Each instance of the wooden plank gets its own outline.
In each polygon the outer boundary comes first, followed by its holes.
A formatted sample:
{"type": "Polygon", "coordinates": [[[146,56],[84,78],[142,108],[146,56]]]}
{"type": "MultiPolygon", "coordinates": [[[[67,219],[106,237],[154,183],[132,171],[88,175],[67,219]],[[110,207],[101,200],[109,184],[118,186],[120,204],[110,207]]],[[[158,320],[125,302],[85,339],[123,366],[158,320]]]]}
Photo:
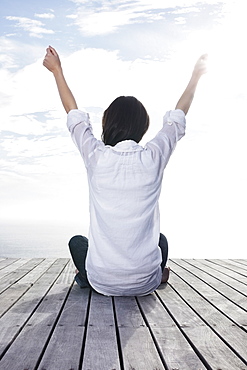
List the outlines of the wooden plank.
{"type": "MultiPolygon", "coordinates": [[[[0,270],[4,269],[6,266],[10,265],[19,259],[15,258],[4,258],[0,260],[0,270]]],[[[0,276],[1,278],[2,271],[0,271],[0,276]]]]}
{"type": "Polygon", "coordinates": [[[243,328],[247,328],[247,316],[244,310],[236,305],[225,297],[223,296],[217,291],[209,285],[205,283],[200,279],[179,265],[175,264],[174,262],[170,261],[170,265],[173,271],[181,277],[188,284],[201,295],[206,299],[219,310],[227,316],[237,325],[243,328]]]}
{"type": "Polygon", "coordinates": [[[30,289],[31,285],[29,284],[13,284],[10,288],[4,291],[1,295],[0,315],[1,318],[15,303],[17,301],[30,289]]]}
{"type": "MultiPolygon", "coordinates": [[[[172,285],[185,301],[188,302],[202,319],[217,333],[217,335],[224,339],[235,351],[238,354],[245,360],[247,366],[247,359],[246,344],[247,336],[246,332],[236,325],[234,325],[232,321],[218,310],[217,308],[211,304],[211,300],[205,299],[199,292],[201,292],[201,288],[198,292],[192,287],[179,277],[174,275],[172,285]]],[[[176,267],[174,270],[179,274],[183,273],[181,268],[176,267]]],[[[244,319],[244,311],[242,314],[244,319]]]]}
{"type": "MultiPolygon", "coordinates": [[[[1,370],[9,369],[13,370],[26,369],[34,369],[41,358],[42,354],[53,328],[60,313],[61,308],[68,293],[69,285],[58,284],[54,284],[51,288],[46,296],[28,320],[28,321],[1,360],[0,365],[1,370]]],[[[19,306],[19,310],[23,308],[19,306]]],[[[25,310],[25,303],[24,307],[25,310]]]]}
{"type": "Polygon", "coordinates": [[[40,279],[43,274],[48,273],[48,271],[55,262],[56,264],[56,258],[46,258],[48,259],[44,259],[41,263],[37,265],[24,276],[19,280],[18,280],[16,284],[28,284],[32,285],[40,279]]]}
{"type": "MultiPolygon", "coordinates": [[[[202,304],[200,315],[200,317],[195,310],[194,305],[197,307],[198,297],[202,299],[198,294],[197,298],[195,295],[191,294],[187,300],[183,297],[186,291],[190,293],[193,291],[186,283],[182,282],[182,287],[178,280],[179,278],[171,272],[170,284],[167,285],[165,289],[161,287],[156,291],[169,313],[179,326],[181,330],[198,354],[208,366],[214,369],[228,370],[231,369],[246,369],[245,364],[240,359],[219,337],[207,324],[201,317],[203,313],[204,318],[208,318],[207,314],[207,310],[202,304]],[[176,291],[170,286],[172,285],[176,287],[176,291]]],[[[232,328],[227,327],[228,330],[232,331],[232,328]]]]}
{"type": "Polygon", "coordinates": [[[56,277],[55,281],[56,280],[60,278],[61,273],[68,264],[69,262],[70,264],[70,259],[66,258],[58,258],[60,259],[56,259],[54,263],[52,265],[42,276],[35,284],[36,286],[39,285],[50,285],[54,283],[54,277],[56,277]]]}
{"type": "Polygon", "coordinates": [[[82,370],[95,369],[107,370],[112,369],[120,370],[120,366],[116,332],[112,302],[112,298],[107,296],[100,295],[94,292],[93,291],[91,299],[85,347],[83,355],[82,370]]]}
{"type": "Polygon", "coordinates": [[[37,281],[15,304],[15,305],[8,310],[5,315],[0,318],[0,358],[1,358],[12,342],[22,329],[42,301],[44,297],[50,289],[52,284],[54,283],[68,262],[68,259],[58,259],[37,281]]]}
{"type": "Polygon", "coordinates": [[[135,297],[114,297],[114,302],[116,310],[117,321],[118,325],[119,328],[124,327],[133,327],[133,328],[146,326],[144,319],[141,314],[135,297]]]}
{"type": "Polygon", "coordinates": [[[50,370],[57,369],[61,370],[78,369],[80,361],[86,318],[89,295],[89,289],[80,289],[78,285],[74,285],[69,295],[61,315],[50,340],[45,350],[44,355],[38,368],[38,370],[50,370]]]}
{"type": "Polygon", "coordinates": [[[207,271],[208,271],[208,267],[211,272],[213,270],[219,272],[223,275],[218,275],[223,277],[222,278],[224,281],[224,274],[225,275],[232,278],[241,283],[247,285],[247,275],[246,277],[234,271],[229,269],[227,266],[216,264],[215,265],[214,260],[198,260],[196,259],[195,261],[201,264],[202,268],[203,269],[207,271]]]}
{"type": "Polygon", "coordinates": [[[237,263],[241,265],[243,265],[247,266],[247,259],[231,259],[228,261],[231,261],[237,263]]]}
{"type": "Polygon", "coordinates": [[[137,298],[143,313],[148,323],[153,336],[158,346],[167,368],[168,370],[177,369],[189,370],[194,369],[205,369],[205,367],[185,337],[170,316],[155,294],[144,297],[139,297],[137,298]]]}
{"type": "MultiPolygon", "coordinates": [[[[12,272],[1,278],[0,285],[0,293],[2,292],[13,284],[17,282],[19,280],[24,276],[29,273],[29,271],[42,262],[43,259],[39,258],[35,259],[33,259],[29,260],[21,266],[12,272]]],[[[13,266],[13,265],[14,264],[10,265],[13,266]]]]}
{"type": "Polygon", "coordinates": [[[12,285],[6,290],[1,294],[0,317],[5,313],[6,313],[8,309],[14,305],[16,301],[18,301],[31,287],[45,272],[55,261],[55,259],[46,259],[27,274],[21,279],[12,285]]]}
{"type": "MultiPolygon", "coordinates": [[[[197,268],[203,271],[204,271],[211,276],[212,276],[228,285],[242,294],[247,296],[247,285],[243,284],[235,279],[233,277],[223,273],[220,270],[220,266],[217,270],[210,266],[210,265],[205,268],[205,267],[200,260],[188,260],[184,259],[183,261],[184,261],[197,268]]],[[[245,278],[244,275],[243,278],[245,278]]]]}
{"type": "Polygon", "coordinates": [[[31,259],[17,259],[11,263],[7,264],[5,267],[0,270],[0,283],[3,278],[4,278],[9,274],[13,272],[19,268],[20,267],[26,264],[31,259]]]}
{"type": "Polygon", "coordinates": [[[69,260],[65,268],[64,269],[62,274],[60,274],[60,275],[56,281],[56,284],[70,284],[70,285],[74,282],[75,272],[75,268],[73,263],[72,260],[69,260]]]}
{"type": "Polygon", "coordinates": [[[120,327],[120,335],[123,357],[124,369],[146,370],[149,369],[162,370],[165,368],[161,361],[149,331],[147,327],[129,328],[131,327],[120,327]]]}
{"type": "Polygon", "coordinates": [[[233,261],[229,260],[222,259],[222,260],[215,259],[214,262],[215,263],[220,265],[223,266],[223,265],[227,267],[227,268],[239,273],[240,274],[244,275],[242,276],[247,276],[247,266],[243,264],[241,265],[233,261]]]}
{"type": "Polygon", "coordinates": [[[181,266],[191,273],[192,273],[199,278],[219,292],[221,294],[230,300],[241,308],[242,308],[246,310],[247,308],[247,301],[245,296],[241,292],[237,291],[222,281],[211,275],[182,260],[173,260],[173,261],[181,266]]]}
{"type": "Polygon", "coordinates": [[[144,321],[136,301],[133,297],[114,297],[117,322],[121,346],[121,351],[124,369],[146,370],[149,369],[164,369],[164,365],[160,357],[157,349],[154,343],[150,332],[144,321]]]}

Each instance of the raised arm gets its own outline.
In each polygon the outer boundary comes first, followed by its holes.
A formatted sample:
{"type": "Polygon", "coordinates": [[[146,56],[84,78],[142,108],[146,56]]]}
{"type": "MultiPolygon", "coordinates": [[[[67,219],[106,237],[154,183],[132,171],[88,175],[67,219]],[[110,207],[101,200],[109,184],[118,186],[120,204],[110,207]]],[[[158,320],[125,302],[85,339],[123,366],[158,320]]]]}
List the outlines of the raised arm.
{"type": "Polygon", "coordinates": [[[55,49],[50,46],[46,49],[46,54],[44,59],[43,64],[47,69],[53,73],[57,86],[61,100],[65,110],[67,113],[71,110],[73,109],[77,109],[77,105],[74,97],[66,82],[59,57],[55,49]]]}
{"type": "Polygon", "coordinates": [[[191,78],[185,90],[179,100],[177,104],[175,109],[181,109],[185,114],[186,115],[187,114],[193,100],[197,85],[202,75],[206,73],[207,54],[205,54],[200,57],[195,65],[191,78]]]}

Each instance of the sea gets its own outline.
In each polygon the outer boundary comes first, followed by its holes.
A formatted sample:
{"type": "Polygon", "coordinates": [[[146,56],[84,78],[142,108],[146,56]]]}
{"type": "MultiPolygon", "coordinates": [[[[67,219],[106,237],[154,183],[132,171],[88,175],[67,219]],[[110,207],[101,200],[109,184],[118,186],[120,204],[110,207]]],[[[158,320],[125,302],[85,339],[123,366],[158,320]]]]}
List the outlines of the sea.
{"type": "MultiPolygon", "coordinates": [[[[57,221],[55,220],[49,221],[45,220],[21,221],[0,221],[0,258],[65,258],[70,257],[68,243],[71,237],[75,235],[81,235],[88,236],[88,224],[72,222],[57,221]]],[[[177,242],[168,235],[169,249],[169,258],[246,258],[246,247],[243,248],[243,243],[237,242],[234,244],[234,248],[227,246],[224,240],[217,242],[217,249],[213,243],[209,244],[203,239],[196,239],[192,242],[198,247],[195,248],[186,241],[186,249],[183,240],[177,242]]],[[[213,241],[217,238],[214,235],[213,241]]],[[[186,240],[190,240],[188,236],[186,240]]]]}
{"type": "Polygon", "coordinates": [[[68,247],[68,243],[71,237],[75,235],[83,235],[87,236],[87,229],[81,225],[75,224],[67,224],[56,222],[33,221],[23,222],[12,222],[0,222],[0,257],[11,258],[50,258],[55,257],[60,258],[69,257],[70,255],[68,247]]]}

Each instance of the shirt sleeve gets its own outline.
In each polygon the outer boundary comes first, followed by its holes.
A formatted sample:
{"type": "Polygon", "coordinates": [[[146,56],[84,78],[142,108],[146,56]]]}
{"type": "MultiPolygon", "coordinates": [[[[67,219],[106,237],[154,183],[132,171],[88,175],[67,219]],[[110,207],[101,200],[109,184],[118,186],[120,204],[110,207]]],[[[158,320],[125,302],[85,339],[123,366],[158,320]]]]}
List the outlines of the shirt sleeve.
{"type": "Polygon", "coordinates": [[[82,157],[84,161],[86,167],[88,167],[90,160],[98,146],[100,145],[100,142],[95,138],[93,134],[89,116],[87,112],[76,109],[73,109],[68,113],[67,118],[67,126],[71,134],[72,139],[79,150],[82,157]]]}
{"type": "Polygon", "coordinates": [[[176,146],[176,144],[185,134],[186,121],[184,112],[179,109],[174,110],[168,111],[165,115],[163,119],[163,126],[154,139],[147,143],[146,147],[150,149],[154,154],[158,154],[163,160],[164,169],[170,157],[176,146]]]}

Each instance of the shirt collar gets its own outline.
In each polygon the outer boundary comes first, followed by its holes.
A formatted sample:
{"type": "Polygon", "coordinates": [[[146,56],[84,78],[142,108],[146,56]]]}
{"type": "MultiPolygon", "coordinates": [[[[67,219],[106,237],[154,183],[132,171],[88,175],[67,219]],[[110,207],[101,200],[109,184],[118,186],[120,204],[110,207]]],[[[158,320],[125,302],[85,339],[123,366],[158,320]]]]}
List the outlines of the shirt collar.
{"type": "Polygon", "coordinates": [[[137,151],[141,151],[144,149],[134,141],[132,140],[126,140],[118,143],[113,147],[111,148],[115,151],[120,152],[127,152],[132,151],[130,152],[137,151]]]}

